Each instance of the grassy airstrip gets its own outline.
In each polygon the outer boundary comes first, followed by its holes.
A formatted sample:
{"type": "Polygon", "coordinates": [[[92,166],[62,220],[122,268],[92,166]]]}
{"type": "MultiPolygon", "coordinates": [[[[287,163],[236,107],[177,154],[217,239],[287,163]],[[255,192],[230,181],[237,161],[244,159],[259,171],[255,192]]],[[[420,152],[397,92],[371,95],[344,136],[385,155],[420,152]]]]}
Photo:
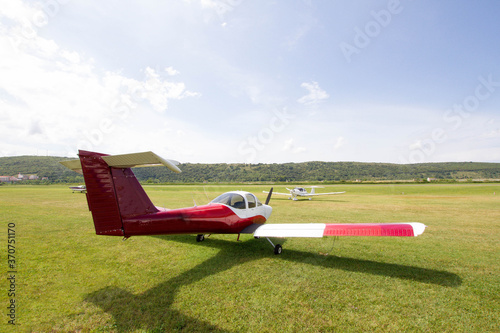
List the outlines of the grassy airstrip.
{"type": "MultiPolygon", "coordinates": [[[[293,202],[284,197],[273,196],[271,203],[274,211],[269,223],[317,222],[384,222],[419,221],[429,226],[422,236],[415,238],[355,238],[289,239],[283,242],[283,255],[275,256],[268,241],[244,235],[238,243],[235,235],[214,235],[199,244],[192,235],[151,237],[137,237],[124,241],[117,237],[96,236],[84,196],[61,186],[0,186],[1,243],[4,250],[2,266],[7,272],[7,224],[16,224],[16,330],[7,325],[7,279],[1,284],[2,318],[0,331],[33,332],[169,332],[173,331],[254,332],[402,331],[433,332],[498,332],[500,328],[500,231],[500,184],[464,184],[459,185],[337,185],[324,190],[347,191],[347,194],[293,202]]],[[[241,189],[253,192],[264,201],[269,186],[153,186],[145,188],[156,205],[175,208],[202,204],[228,190],[241,189]]],[[[275,191],[283,191],[285,186],[276,186],[275,191]]]]}

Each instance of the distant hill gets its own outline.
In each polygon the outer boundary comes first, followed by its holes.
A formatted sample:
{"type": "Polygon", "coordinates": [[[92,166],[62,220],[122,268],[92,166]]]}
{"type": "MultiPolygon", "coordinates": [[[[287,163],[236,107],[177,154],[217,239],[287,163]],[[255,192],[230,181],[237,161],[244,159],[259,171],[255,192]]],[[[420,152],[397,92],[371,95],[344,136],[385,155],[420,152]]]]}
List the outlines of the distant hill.
{"type": "Polygon", "coordinates": [[[42,177],[48,177],[50,182],[83,182],[83,176],[68,169],[60,164],[59,161],[67,160],[71,158],[44,156],[16,156],[14,157],[0,157],[0,176],[17,176],[19,173],[24,174],[37,174],[41,180],[42,177]]]}
{"type": "Polygon", "coordinates": [[[185,164],[181,165],[182,173],[176,175],[165,168],[152,167],[133,170],[140,180],[154,182],[254,182],[258,181],[265,182],[329,182],[352,181],[359,180],[366,181],[389,180],[418,180],[430,178],[441,179],[500,179],[500,163],[431,163],[406,165],[379,163],[341,162],[306,162],[302,163],[268,164],[185,164]]]}
{"type": "MultiPolygon", "coordinates": [[[[287,181],[295,183],[306,182],[335,182],[360,180],[365,181],[398,180],[420,180],[429,178],[442,179],[500,179],[500,163],[457,162],[443,163],[429,163],[405,165],[384,163],[339,162],[305,162],[303,163],[266,164],[195,164],[187,163],[180,166],[182,173],[176,174],[164,167],[135,168],[134,172],[139,180],[143,182],[156,183],[250,182],[283,182],[287,181]]],[[[16,157],[0,157],[0,176],[13,176],[19,173],[26,174],[36,174],[40,177],[48,177],[50,182],[84,182],[81,175],[67,169],[58,163],[69,158],[57,157],[20,156],[16,157]]]]}

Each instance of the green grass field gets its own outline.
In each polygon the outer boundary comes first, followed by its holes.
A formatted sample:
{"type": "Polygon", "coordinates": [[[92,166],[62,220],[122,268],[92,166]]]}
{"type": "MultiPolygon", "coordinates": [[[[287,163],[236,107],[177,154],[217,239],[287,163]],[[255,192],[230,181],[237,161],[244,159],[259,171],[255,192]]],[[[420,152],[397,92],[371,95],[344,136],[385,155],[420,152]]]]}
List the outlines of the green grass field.
{"type": "MultiPolygon", "coordinates": [[[[283,254],[277,257],[268,241],[243,234],[239,243],[234,235],[213,235],[200,244],[192,236],[133,237],[125,242],[119,237],[96,236],[85,196],[61,186],[1,186],[0,194],[2,266],[7,275],[7,245],[8,223],[15,223],[16,243],[16,326],[7,325],[9,281],[4,277],[1,285],[2,317],[0,331],[14,332],[194,332],[337,332],[386,331],[447,332],[500,332],[500,292],[500,184],[464,184],[458,185],[340,185],[323,190],[347,191],[346,194],[293,202],[284,197],[273,196],[271,203],[274,210],[269,223],[320,222],[386,222],[415,221],[425,223],[428,227],[423,235],[415,238],[390,238],[364,237],[279,240],[283,247],[283,254]]],[[[145,188],[156,205],[174,208],[203,204],[225,191],[240,189],[251,191],[264,201],[268,187],[236,185],[228,186],[153,186],[145,188]]],[[[274,190],[283,191],[285,186],[277,186],[274,190]]]]}

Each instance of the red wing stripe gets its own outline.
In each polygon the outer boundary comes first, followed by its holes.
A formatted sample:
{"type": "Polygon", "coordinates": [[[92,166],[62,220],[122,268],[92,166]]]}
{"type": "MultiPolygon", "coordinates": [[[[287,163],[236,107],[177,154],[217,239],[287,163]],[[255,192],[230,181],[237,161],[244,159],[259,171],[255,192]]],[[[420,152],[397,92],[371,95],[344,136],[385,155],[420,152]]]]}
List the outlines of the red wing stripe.
{"type": "Polygon", "coordinates": [[[326,226],[323,235],[326,236],[411,236],[415,236],[413,226],[407,223],[395,223],[371,224],[359,223],[357,224],[326,224],[326,226]]]}

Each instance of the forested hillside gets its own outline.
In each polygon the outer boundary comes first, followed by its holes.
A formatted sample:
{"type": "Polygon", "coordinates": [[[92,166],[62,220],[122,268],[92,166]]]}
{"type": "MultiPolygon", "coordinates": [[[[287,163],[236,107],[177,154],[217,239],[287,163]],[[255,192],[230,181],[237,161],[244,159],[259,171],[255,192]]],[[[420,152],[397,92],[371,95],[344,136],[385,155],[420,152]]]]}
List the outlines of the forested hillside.
{"type": "MultiPolygon", "coordinates": [[[[139,181],[153,183],[187,183],[220,182],[322,182],[394,180],[420,180],[429,178],[442,179],[500,179],[500,163],[483,163],[471,162],[449,163],[431,163],[406,165],[382,163],[339,162],[307,162],[303,163],[261,164],[180,164],[182,173],[176,174],[164,167],[133,168],[139,181]]],[[[57,162],[68,158],[54,157],[22,156],[18,157],[0,157],[0,176],[13,176],[19,173],[26,174],[36,174],[40,177],[48,177],[50,182],[83,182],[83,176],[67,169],[57,162]]]]}
{"type": "MultiPolygon", "coordinates": [[[[83,182],[83,176],[68,169],[60,164],[59,161],[67,160],[71,158],[44,156],[16,156],[14,157],[0,157],[0,176],[17,176],[19,173],[24,174],[37,174],[40,178],[44,177],[48,177],[48,182],[83,182]]],[[[35,182],[41,182],[40,180],[35,182]]]]}
{"type": "Polygon", "coordinates": [[[439,179],[455,179],[500,178],[500,164],[482,163],[436,163],[407,165],[372,163],[346,162],[306,162],[304,163],[266,164],[181,164],[182,173],[176,175],[165,168],[141,168],[134,171],[139,179],[154,182],[254,182],[258,181],[265,182],[326,182],[331,181],[335,182],[361,180],[365,181],[386,180],[405,180],[434,178],[439,179]]]}

